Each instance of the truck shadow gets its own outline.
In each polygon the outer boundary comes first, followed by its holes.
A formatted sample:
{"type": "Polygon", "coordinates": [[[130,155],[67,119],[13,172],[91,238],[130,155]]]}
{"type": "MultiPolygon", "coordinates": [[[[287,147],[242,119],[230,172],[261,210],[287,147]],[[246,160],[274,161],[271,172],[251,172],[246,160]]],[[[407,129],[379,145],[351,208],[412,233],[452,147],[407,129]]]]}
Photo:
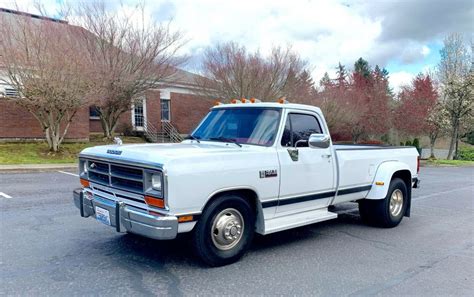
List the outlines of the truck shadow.
{"type": "MultiPolygon", "coordinates": [[[[143,269],[143,264],[147,267],[162,268],[166,265],[175,265],[193,267],[202,269],[204,266],[194,254],[190,234],[179,235],[175,240],[165,241],[158,241],[131,234],[124,234],[126,235],[116,236],[107,241],[103,241],[100,246],[96,246],[96,249],[106,251],[107,255],[113,258],[118,258],[116,262],[128,268],[143,269]]],[[[371,228],[362,223],[357,211],[354,212],[341,214],[337,219],[305,226],[264,236],[256,235],[249,252],[252,256],[257,256],[262,253],[264,254],[271,249],[273,253],[281,249],[283,254],[288,250],[304,244],[308,241],[316,241],[329,236],[337,236],[338,230],[350,228],[371,228]]]]}

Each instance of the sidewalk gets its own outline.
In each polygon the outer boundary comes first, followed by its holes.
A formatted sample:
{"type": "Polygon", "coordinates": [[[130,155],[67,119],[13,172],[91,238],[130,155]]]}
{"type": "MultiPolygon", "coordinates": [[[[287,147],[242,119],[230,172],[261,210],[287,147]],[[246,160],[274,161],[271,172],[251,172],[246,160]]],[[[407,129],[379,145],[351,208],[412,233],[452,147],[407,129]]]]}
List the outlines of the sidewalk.
{"type": "Polygon", "coordinates": [[[69,170],[77,170],[77,163],[65,163],[63,164],[18,164],[0,165],[0,172],[36,172],[46,171],[69,170]]]}

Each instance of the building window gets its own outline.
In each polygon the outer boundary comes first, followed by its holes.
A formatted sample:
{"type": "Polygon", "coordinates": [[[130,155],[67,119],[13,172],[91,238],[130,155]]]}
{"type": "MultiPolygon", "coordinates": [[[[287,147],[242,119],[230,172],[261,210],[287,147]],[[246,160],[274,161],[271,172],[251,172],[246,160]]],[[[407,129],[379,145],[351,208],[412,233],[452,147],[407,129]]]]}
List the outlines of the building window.
{"type": "Polygon", "coordinates": [[[137,99],[137,101],[134,105],[134,123],[135,127],[138,127],[143,128],[144,126],[144,114],[143,101],[138,101],[137,99]]]}
{"type": "Polygon", "coordinates": [[[164,121],[170,121],[170,100],[168,99],[161,99],[161,120],[164,121]]]}
{"type": "Polygon", "coordinates": [[[5,96],[8,97],[19,97],[19,93],[17,89],[13,88],[5,88],[5,96]]]}
{"type": "Polygon", "coordinates": [[[98,119],[100,118],[100,114],[99,110],[97,106],[90,106],[89,109],[89,115],[90,119],[98,119]]]}

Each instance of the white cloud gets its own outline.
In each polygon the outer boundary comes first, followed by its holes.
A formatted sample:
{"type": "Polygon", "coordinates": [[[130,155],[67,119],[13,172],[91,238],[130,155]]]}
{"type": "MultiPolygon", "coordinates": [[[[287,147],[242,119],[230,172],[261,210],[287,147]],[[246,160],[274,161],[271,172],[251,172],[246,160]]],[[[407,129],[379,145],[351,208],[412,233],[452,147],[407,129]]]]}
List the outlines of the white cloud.
{"type": "MultiPolygon", "coordinates": [[[[396,33],[391,25],[406,10],[423,12],[417,5],[411,6],[405,5],[397,6],[383,2],[372,5],[366,2],[349,1],[267,0],[199,0],[148,0],[146,7],[148,13],[147,20],[152,17],[161,21],[172,19],[172,27],[183,32],[189,41],[182,52],[192,56],[192,61],[198,61],[203,49],[218,42],[227,41],[235,41],[245,45],[251,50],[260,49],[262,53],[268,53],[272,46],[285,46],[289,45],[311,64],[315,82],[319,80],[326,71],[333,75],[338,62],[352,69],[354,61],[360,57],[366,58],[373,67],[376,63],[383,67],[390,61],[398,61],[404,64],[409,64],[421,61],[431,53],[425,36],[423,40],[417,40],[415,32],[404,30],[396,33]],[[397,38],[389,38],[383,34],[395,34],[397,38]]],[[[129,13],[139,1],[123,0],[122,6],[112,1],[105,1],[113,9],[119,9],[123,13],[129,13]]],[[[392,73],[390,81],[395,89],[399,88],[400,82],[407,78],[410,73],[402,72],[392,73]]],[[[59,5],[57,0],[44,0],[43,5],[52,15],[59,5]]],[[[33,6],[34,0],[22,0],[19,9],[35,13],[33,6]]],[[[0,7],[14,8],[11,0],[0,0],[0,7]]],[[[419,31],[421,27],[413,26],[410,30],[419,31]]]]}
{"type": "Polygon", "coordinates": [[[389,82],[395,93],[396,94],[400,91],[403,86],[409,85],[415,76],[414,74],[408,72],[402,71],[398,72],[390,73],[389,82]]]}
{"type": "Polygon", "coordinates": [[[425,55],[425,57],[430,54],[431,51],[430,48],[425,45],[422,47],[422,48],[421,52],[424,57],[425,55]]]}

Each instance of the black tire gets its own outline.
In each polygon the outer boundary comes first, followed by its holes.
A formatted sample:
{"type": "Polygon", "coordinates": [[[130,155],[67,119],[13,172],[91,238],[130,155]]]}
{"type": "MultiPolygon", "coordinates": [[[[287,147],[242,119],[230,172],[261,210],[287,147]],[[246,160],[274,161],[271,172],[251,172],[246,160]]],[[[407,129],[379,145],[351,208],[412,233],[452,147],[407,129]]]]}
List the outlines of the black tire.
{"type": "Polygon", "coordinates": [[[255,223],[255,212],[247,200],[235,194],[225,194],[215,199],[206,207],[193,232],[193,245],[198,256],[208,265],[213,267],[226,265],[235,262],[240,259],[250,246],[254,235],[255,223]],[[224,212],[228,210],[237,211],[242,216],[238,218],[243,221],[240,238],[235,245],[225,250],[218,247],[220,243],[217,243],[218,228],[213,229],[214,223],[219,221],[218,217],[226,219],[229,215],[224,212]]]}
{"type": "Polygon", "coordinates": [[[359,202],[359,209],[360,215],[363,221],[371,225],[380,227],[389,228],[395,227],[401,222],[406,211],[408,199],[408,191],[405,182],[399,178],[394,178],[391,182],[386,196],[384,199],[378,200],[372,200],[364,199],[359,202]],[[392,212],[390,206],[391,197],[396,192],[397,195],[401,192],[402,196],[402,205],[398,209],[394,208],[392,212]]]}

